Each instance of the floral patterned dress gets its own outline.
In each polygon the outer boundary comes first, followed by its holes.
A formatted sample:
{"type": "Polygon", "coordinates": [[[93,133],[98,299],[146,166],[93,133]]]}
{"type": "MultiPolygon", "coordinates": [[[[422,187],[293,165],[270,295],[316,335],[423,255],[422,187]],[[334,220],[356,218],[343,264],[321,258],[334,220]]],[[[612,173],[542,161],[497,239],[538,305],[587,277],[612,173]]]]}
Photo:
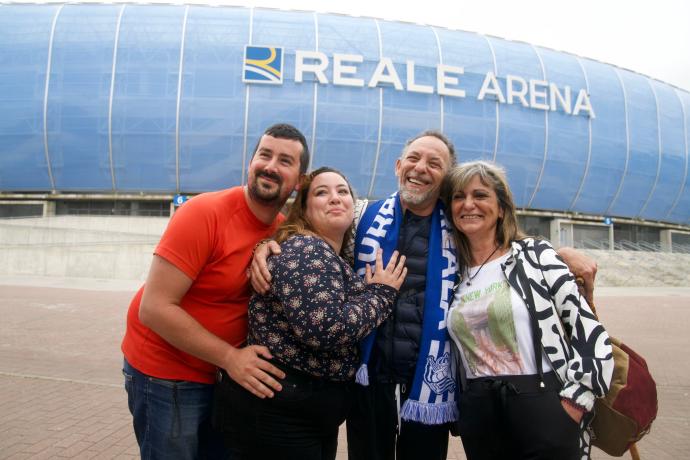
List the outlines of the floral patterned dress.
{"type": "Polygon", "coordinates": [[[271,290],[265,295],[254,294],[249,303],[249,343],[267,346],[277,360],[288,366],[328,380],[339,381],[352,380],[359,360],[357,343],[382,322],[391,312],[397,293],[394,288],[381,284],[366,284],[341,257],[337,255],[328,243],[317,237],[305,235],[295,235],[281,244],[281,254],[269,257],[268,266],[272,276],[271,290]]]}

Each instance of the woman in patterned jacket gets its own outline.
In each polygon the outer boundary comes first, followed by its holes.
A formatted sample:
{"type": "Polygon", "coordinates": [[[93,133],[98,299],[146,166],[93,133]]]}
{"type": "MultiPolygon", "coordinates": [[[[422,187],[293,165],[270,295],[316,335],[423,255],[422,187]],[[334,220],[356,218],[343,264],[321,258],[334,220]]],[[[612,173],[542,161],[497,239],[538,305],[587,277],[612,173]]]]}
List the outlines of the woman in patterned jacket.
{"type": "Polygon", "coordinates": [[[270,258],[268,264],[272,277],[271,289],[264,295],[255,294],[250,300],[248,343],[267,346],[274,357],[272,363],[285,372],[286,377],[280,381],[282,388],[273,398],[260,399],[230,380],[228,410],[230,420],[228,439],[232,447],[240,450],[241,459],[281,459],[318,460],[335,459],[339,426],[345,419],[351,403],[350,390],[359,358],[357,343],[388,316],[406,273],[403,257],[393,256],[385,267],[378,253],[375,269],[368,267],[363,281],[340,255],[353,226],[354,195],[346,178],[336,170],[321,167],[306,176],[286,220],[279,229],[276,238],[281,247],[281,253],[270,258]]]}
{"type": "Polygon", "coordinates": [[[518,229],[514,202],[503,171],[494,164],[478,161],[458,165],[447,176],[445,199],[450,209],[458,247],[460,279],[448,317],[449,331],[458,351],[458,372],[463,395],[459,398],[460,420],[457,425],[468,459],[577,459],[589,457],[589,437],[585,429],[591,419],[594,399],[607,393],[613,370],[612,352],[608,335],[578,291],[574,278],[548,241],[525,238],[518,229]]]}

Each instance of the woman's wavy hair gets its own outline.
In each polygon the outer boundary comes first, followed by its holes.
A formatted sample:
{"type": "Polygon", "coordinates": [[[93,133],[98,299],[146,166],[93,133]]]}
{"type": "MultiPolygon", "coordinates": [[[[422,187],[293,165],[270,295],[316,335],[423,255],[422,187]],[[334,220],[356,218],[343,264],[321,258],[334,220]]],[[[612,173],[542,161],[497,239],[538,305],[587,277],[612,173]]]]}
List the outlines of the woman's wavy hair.
{"type": "MultiPolygon", "coordinates": [[[[504,249],[508,249],[513,241],[525,237],[518,225],[516,210],[512,193],[509,187],[504,169],[494,163],[485,161],[472,161],[453,166],[446,176],[442,195],[450,214],[454,194],[466,187],[476,175],[484,185],[491,188],[496,193],[499,207],[503,212],[503,217],[498,218],[496,232],[497,243],[504,249]]],[[[454,230],[460,261],[466,267],[471,265],[471,260],[469,242],[466,236],[460,232],[451,217],[451,224],[454,230]]]]}
{"type": "MultiPolygon", "coordinates": [[[[311,185],[315,178],[321,174],[330,172],[337,174],[343,178],[347,184],[354,203],[356,199],[354,191],[349,181],[345,175],[336,169],[328,167],[321,167],[304,176],[300,183],[299,190],[293,203],[291,206],[286,219],[278,229],[276,233],[275,239],[278,243],[282,243],[290,237],[297,234],[318,234],[315,230],[306,215],[307,200],[311,185]]],[[[350,244],[354,234],[354,221],[346,231],[341,248],[341,256],[344,249],[350,244]]]]}

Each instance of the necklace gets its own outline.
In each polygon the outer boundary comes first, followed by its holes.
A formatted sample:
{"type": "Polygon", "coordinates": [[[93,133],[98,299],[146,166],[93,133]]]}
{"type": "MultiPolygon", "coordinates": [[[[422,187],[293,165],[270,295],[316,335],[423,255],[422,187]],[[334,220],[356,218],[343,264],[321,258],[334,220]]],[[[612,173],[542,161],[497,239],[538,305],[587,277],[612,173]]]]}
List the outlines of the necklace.
{"type": "Polygon", "coordinates": [[[471,281],[476,277],[484,266],[489,260],[496,252],[499,248],[498,244],[493,252],[489,255],[479,267],[474,274],[475,275],[470,275],[469,270],[469,268],[466,269],[467,275],[466,287],[471,285],[471,281]]]}

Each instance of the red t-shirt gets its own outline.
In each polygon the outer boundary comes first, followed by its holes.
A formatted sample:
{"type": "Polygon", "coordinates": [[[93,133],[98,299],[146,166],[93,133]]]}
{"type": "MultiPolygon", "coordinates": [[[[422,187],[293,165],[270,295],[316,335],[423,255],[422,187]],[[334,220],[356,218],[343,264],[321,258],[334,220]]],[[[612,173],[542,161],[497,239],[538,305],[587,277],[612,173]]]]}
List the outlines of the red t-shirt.
{"type": "MultiPolygon", "coordinates": [[[[181,307],[209,331],[236,347],[244,343],[247,336],[247,308],[250,295],[250,286],[246,274],[254,246],[260,240],[273,234],[284,217],[279,215],[270,226],[258,220],[247,205],[242,186],[226,190],[202,194],[185,203],[173,216],[154,253],[167,260],[193,280],[189,289],[181,301],[181,307]]],[[[143,285],[131,301],[127,317],[127,328],[122,344],[122,350],[129,363],[140,372],[159,378],[214,383],[215,366],[177,349],[139,321],[139,307],[143,291],[143,285]]]]}

